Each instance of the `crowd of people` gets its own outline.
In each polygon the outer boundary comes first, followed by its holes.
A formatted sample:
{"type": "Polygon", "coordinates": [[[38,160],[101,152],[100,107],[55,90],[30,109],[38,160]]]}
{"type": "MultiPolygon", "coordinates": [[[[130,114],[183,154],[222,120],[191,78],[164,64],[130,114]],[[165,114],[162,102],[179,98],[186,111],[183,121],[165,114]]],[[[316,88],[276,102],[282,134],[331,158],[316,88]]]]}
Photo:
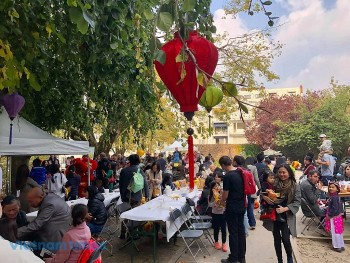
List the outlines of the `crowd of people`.
{"type": "MultiPolygon", "coordinates": [[[[153,156],[147,153],[143,158],[136,154],[132,154],[128,157],[116,154],[109,157],[102,152],[92,163],[87,159],[68,158],[63,169],[56,156],[51,156],[47,161],[33,160],[31,169],[26,165],[20,165],[17,172],[16,185],[18,196],[7,195],[1,202],[2,214],[0,221],[0,236],[13,243],[27,241],[38,256],[39,250],[38,243],[51,245],[50,250],[56,254],[44,260],[48,262],[75,262],[90,239],[100,233],[107,220],[107,212],[104,202],[103,192],[119,189],[121,201],[129,203],[133,207],[139,206],[144,202],[162,195],[167,188],[173,190],[188,183],[188,156],[175,149],[174,153],[165,157],[163,153],[153,156]],[[136,173],[143,176],[142,190],[135,192],[131,191],[130,185],[136,173]],[[88,200],[87,205],[80,204],[70,208],[65,201],[75,199],[83,196],[88,200]],[[38,210],[37,217],[31,222],[27,222],[26,213],[38,210]],[[62,249],[54,245],[69,242],[76,244],[62,249]],[[88,169],[82,169],[82,162],[92,166],[88,169]],[[91,180],[91,186],[84,183],[89,176],[91,180]]],[[[195,155],[195,174],[198,182],[204,181],[202,193],[197,203],[198,214],[211,216],[216,250],[228,251],[227,238],[229,242],[230,253],[227,259],[222,259],[222,263],[245,262],[246,246],[246,238],[256,227],[255,209],[259,208],[264,227],[272,233],[276,255],[279,262],[283,262],[282,243],[289,263],[293,262],[292,249],[290,237],[296,237],[296,215],[300,206],[305,217],[311,217],[308,207],[325,223],[324,228],[332,234],[333,249],[339,252],[344,250],[342,215],[343,211],[342,202],[349,200],[339,198],[340,186],[338,181],[350,181],[350,156],[337,169],[332,154],[331,143],[327,142],[316,159],[309,153],[305,156],[303,166],[303,175],[298,182],[294,169],[301,169],[300,164],[282,156],[265,156],[263,152],[254,157],[233,156],[222,156],[217,163],[210,154],[205,157],[197,151],[195,155]],[[244,181],[247,171],[256,185],[256,193],[246,195],[244,181]],[[324,191],[324,186],[328,186],[328,199],[324,191]]],[[[122,223],[120,235],[121,240],[126,237],[126,229],[122,223]]]]}

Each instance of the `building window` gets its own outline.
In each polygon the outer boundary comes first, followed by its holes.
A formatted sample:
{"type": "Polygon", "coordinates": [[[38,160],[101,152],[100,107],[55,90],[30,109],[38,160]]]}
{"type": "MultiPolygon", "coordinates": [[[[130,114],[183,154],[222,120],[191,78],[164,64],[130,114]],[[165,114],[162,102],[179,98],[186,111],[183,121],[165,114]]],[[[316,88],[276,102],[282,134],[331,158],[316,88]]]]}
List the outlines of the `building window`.
{"type": "Polygon", "coordinates": [[[262,94],[255,94],[255,98],[262,98],[262,94]]]}
{"type": "Polygon", "coordinates": [[[251,95],[249,94],[247,95],[243,95],[243,98],[246,99],[251,99],[251,95]]]}
{"type": "Polygon", "coordinates": [[[237,129],[245,129],[245,124],[243,123],[237,123],[237,129]]]}
{"type": "Polygon", "coordinates": [[[272,96],[276,96],[278,94],[276,93],[270,92],[272,93],[268,93],[272,96]]]}
{"type": "Polygon", "coordinates": [[[226,136],[221,136],[219,137],[215,137],[216,144],[227,144],[228,142],[228,137],[226,136]]]}
{"type": "Polygon", "coordinates": [[[288,92],[288,94],[292,95],[296,95],[296,92],[288,92]]]}
{"type": "Polygon", "coordinates": [[[214,132],[217,134],[227,133],[228,128],[226,123],[214,123],[214,132]]]}

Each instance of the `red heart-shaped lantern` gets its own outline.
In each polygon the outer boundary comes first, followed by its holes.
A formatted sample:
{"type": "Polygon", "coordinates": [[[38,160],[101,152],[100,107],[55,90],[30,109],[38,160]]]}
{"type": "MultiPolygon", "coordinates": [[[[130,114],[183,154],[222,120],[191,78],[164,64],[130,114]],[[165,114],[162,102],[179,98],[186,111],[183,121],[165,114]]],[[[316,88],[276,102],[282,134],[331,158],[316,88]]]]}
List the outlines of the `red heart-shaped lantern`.
{"type": "MultiPolygon", "coordinates": [[[[176,32],[174,39],[164,44],[162,48],[166,55],[166,60],[164,65],[155,60],[155,67],[160,77],[180,106],[180,111],[184,112],[186,117],[190,120],[192,119],[194,112],[198,110],[198,104],[204,91],[202,86],[198,86],[196,68],[195,64],[190,56],[184,63],[186,75],[182,81],[178,81],[181,79],[182,62],[176,62],[176,58],[179,54],[184,45],[176,32]]],[[[196,31],[189,32],[189,37],[185,42],[188,48],[194,56],[197,64],[199,68],[211,76],[214,72],[218,61],[218,52],[216,46],[208,40],[202,37],[198,36],[196,31]]]]}
{"type": "MultiPolygon", "coordinates": [[[[192,31],[184,44],[178,33],[175,33],[174,39],[163,45],[162,49],[166,55],[166,60],[164,65],[155,60],[155,67],[160,77],[180,106],[180,111],[184,112],[185,115],[188,120],[193,120],[194,112],[198,110],[198,104],[205,89],[198,84],[197,76],[200,74],[207,73],[206,78],[209,80],[215,70],[218,60],[218,52],[216,47],[211,42],[204,38],[197,35],[197,31],[192,31]],[[184,55],[177,61],[177,57],[182,54],[184,55]]],[[[188,139],[189,170],[190,188],[194,189],[194,171],[193,132],[193,128],[187,129],[188,139]]]]}

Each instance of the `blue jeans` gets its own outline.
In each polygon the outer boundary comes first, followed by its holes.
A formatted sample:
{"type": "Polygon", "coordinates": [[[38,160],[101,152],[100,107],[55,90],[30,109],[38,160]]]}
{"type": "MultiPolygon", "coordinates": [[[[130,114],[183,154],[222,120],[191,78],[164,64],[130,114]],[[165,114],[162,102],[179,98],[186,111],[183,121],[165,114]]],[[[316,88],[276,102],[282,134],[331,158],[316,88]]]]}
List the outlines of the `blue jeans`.
{"type": "Polygon", "coordinates": [[[90,229],[92,235],[95,234],[97,234],[101,232],[103,228],[104,225],[100,225],[89,223],[87,225],[90,229]]]}
{"type": "Polygon", "coordinates": [[[248,235],[249,227],[248,219],[247,212],[247,210],[244,215],[244,224],[245,234],[248,235]]]}
{"type": "Polygon", "coordinates": [[[255,198],[250,198],[252,197],[248,196],[247,206],[247,210],[248,222],[250,227],[254,227],[256,226],[256,222],[254,214],[254,204],[255,198]]]}

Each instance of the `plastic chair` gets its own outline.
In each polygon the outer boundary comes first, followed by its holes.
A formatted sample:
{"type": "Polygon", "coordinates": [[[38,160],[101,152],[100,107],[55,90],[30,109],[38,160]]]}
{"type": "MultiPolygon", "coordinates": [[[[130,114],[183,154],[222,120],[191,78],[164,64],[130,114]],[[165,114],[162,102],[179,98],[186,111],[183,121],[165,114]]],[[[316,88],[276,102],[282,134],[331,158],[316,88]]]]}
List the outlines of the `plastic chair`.
{"type": "Polygon", "coordinates": [[[201,230],[189,229],[189,228],[186,222],[185,223],[186,229],[181,231],[181,229],[180,231],[181,226],[178,219],[182,217],[182,212],[178,209],[174,209],[174,210],[170,212],[170,219],[171,221],[175,226],[178,232],[178,236],[180,236],[183,240],[185,244],[185,249],[182,250],[179,256],[174,262],[177,262],[180,257],[186,252],[189,251],[192,257],[196,263],[197,263],[196,257],[199,252],[201,252],[204,258],[206,257],[198,242],[198,240],[204,245],[201,239],[203,235],[203,230],[201,230]],[[191,249],[192,244],[193,245],[196,244],[198,248],[195,252],[191,249]]]}

